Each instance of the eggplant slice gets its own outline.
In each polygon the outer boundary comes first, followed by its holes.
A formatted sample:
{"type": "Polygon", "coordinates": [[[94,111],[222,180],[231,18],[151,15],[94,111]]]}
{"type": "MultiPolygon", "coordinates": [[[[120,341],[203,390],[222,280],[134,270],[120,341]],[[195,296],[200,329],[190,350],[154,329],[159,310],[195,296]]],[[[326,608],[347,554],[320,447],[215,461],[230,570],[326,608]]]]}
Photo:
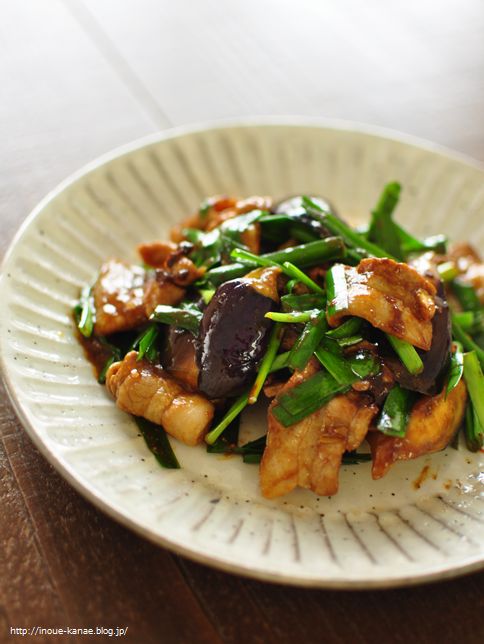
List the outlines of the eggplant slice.
{"type": "Polygon", "coordinates": [[[198,390],[213,399],[238,395],[252,382],[259,362],[264,355],[273,323],[265,317],[265,313],[278,309],[277,278],[281,269],[275,268],[255,269],[244,277],[226,282],[219,287],[205,310],[202,320],[197,345],[197,362],[199,367],[198,390]]]}
{"type": "Polygon", "coordinates": [[[405,436],[401,438],[388,436],[376,431],[370,431],[367,436],[371,449],[373,462],[372,469],[372,479],[382,478],[394,463],[401,460],[410,460],[442,450],[449,444],[459,427],[464,416],[467,397],[467,392],[463,380],[446,396],[445,388],[436,396],[421,397],[415,404],[410,414],[405,436]]]}
{"type": "Polygon", "coordinates": [[[441,281],[437,286],[437,293],[435,297],[436,310],[432,322],[432,342],[429,351],[418,351],[424,366],[423,371],[417,375],[411,375],[398,358],[389,350],[385,362],[392,372],[397,382],[403,387],[412,391],[432,396],[441,391],[445,375],[448,369],[451,351],[451,320],[449,307],[445,297],[445,291],[441,281]]]}
{"type": "MultiPolygon", "coordinates": [[[[275,204],[272,210],[273,214],[283,214],[291,217],[305,226],[318,237],[325,238],[333,236],[333,233],[326,228],[321,222],[314,219],[308,214],[303,204],[303,200],[302,196],[298,195],[297,196],[289,197],[275,204]]],[[[341,219],[335,208],[329,201],[322,197],[314,196],[308,197],[324,211],[328,212],[341,219]]]]}

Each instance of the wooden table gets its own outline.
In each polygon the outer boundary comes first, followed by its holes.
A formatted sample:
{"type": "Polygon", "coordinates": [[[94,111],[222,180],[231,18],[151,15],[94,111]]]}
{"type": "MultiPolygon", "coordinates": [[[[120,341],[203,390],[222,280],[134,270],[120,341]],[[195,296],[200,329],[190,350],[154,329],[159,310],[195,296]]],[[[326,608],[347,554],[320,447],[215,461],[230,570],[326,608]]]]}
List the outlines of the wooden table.
{"type": "MultiPolygon", "coordinates": [[[[168,126],[225,117],[265,114],[295,114],[340,117],[386,126],[428,138],[484,160],[484,7],[480,0],[448,0],[438,3],[409,0],[388,3],[378,0],[357,1],[211,0],[18,0],[2,4],[0,16],[1,126],[0,166],[1,248],[3,253],[26,214],[50,188],[85,162],[119,144],[168,126]]],[[[483,573],[444,583],[407,589],[373,592],[330,592],[280,587],[228,575],[182,559],[143,540],[104,516],[69,487],[38,453],[22,429],[2,389],[0,399],[0,641],[17,641],[9,627],[39,626],[129,626],[127,640],[138,643],[299,642],[483,642],[483,573]]],[[[34,641],[89,641],[87,637],[38,638],[34,641]]]]}

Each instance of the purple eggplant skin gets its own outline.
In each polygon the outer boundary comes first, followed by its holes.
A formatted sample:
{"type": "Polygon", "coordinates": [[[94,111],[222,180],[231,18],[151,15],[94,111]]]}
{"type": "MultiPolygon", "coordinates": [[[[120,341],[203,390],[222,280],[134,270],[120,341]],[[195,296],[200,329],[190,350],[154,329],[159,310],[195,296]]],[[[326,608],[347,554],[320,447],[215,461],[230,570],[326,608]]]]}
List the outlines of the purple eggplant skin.
{"type": "Polygon", "coordinates": [[[450,310],[446,300],[443,284],[439,281],[437,285],[437,293],[435,299],[437,307],[436,312],[432,320],[432,341],[431,348],[427,351],[418,351],[424,365],[423,371],[415,376],[411,375],[397,358],[389,357],[385,360],[392,372],[397,382],[404,388],[427,395],[436,395],[442,390],[450,362],[452,335],[450,310]]]}
{"type": "Polygon", "coordinates": [[[230,397],[241,394],[253,381],[258,365],[266,350],[273,322],[264,317],[267,312],[278,309],[278,305],[273,299],[258,292],[244,278],[227,281],[219,287],[204,312],[197,342],[197,361],[199,368],[198,390],[212,399],[230,397]]]}
{"type": "MultiPolygon", "coordinates": [[[[306,211],[303,205],[302,196],[298,195],[296,196],[290,197],[283,200],[274,205],[272,211],[277,214],[298,215],[303,215],[306,211]]],[[[323,210],[331,213],[337,216],[336,210],[331,203],[324,198],[315,196],[308,197],[323,210]]]]}
{"type": "MultiPolygon", "coordinates": [[[[298,195],[283,200],[274,205],[272,212],[276,214],[285,214],[298,220],[306,226],[318,237],[325,238],[334,235],[322,223],[314,219],[307,213],[302,200],[302,196],[298,195]]],[[[332,214],[341,219],[335,208],[329,201],[322,197],[313,196],[308,197],[323,210],[332,214]]]]}

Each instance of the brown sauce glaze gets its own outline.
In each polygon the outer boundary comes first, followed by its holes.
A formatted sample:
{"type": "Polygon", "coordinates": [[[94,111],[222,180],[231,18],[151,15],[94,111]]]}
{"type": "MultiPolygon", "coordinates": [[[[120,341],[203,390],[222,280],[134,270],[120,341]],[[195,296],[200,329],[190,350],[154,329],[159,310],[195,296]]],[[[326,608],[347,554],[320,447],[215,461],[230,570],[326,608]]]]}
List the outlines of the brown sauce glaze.
{"type": "Polygon", "coordinates": [[[78,333],[77,334],[77,338],[82,347],[86,357],[92,365],[97,379],[102,371],[107,361],[111,355],[109,348],[104,345],[94,336],[87,338],[78,333]]]}

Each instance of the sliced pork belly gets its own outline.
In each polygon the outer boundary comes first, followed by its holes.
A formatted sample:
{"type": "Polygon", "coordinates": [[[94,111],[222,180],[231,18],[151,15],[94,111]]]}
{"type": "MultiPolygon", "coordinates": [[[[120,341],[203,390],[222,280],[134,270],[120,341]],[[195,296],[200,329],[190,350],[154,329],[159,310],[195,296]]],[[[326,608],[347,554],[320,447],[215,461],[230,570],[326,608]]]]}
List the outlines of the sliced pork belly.
{"type": "Polygon", "coordinates": [[[442,450],[448,445],[458,428],[464,416],[467,394],[465,385],[462,380],[445,399],[445,389],[438,396],[427,396],[420,398],[412,409],[404,438],[390,437],[376,431],[368,433],[367,438],[371,448],[373,464],[372,471],[372,478],[377,479],[383,477],[392,465],[399,460],[410,460],[426,454],[430,454],[442,450]]]}
{"type": "MultiPolygon", "coordinates": [[[[285,427],[277,421],[272,412],[273,407],[277,404],[277,398],[271,403],[268,413],[268,426],[267,445],[260,465],[260,482],[262,494],[267,498],[274,498],[288,493],[298,486],[310,489],[320,495],[334,495],[338,489],[338,478],[343,452],[357,448],[365,438],[370,424],[378,409],[372,402],[372,397],[352,391],[346,394],[336,396],[327,404],[301,421],[289,427],[285,427]]],[[[302,373],[295,372],[284,388],[284,392],[310,377],[318,368],[312,359],[302,373]]]]}
{"type": "Polygon", "coordinates": [[[470,285],[475,289],[481,304],[484,305],[484,265],[478,253],[470,244],[464,243],[453,244],[448,254],[450,260],[455,261],[457,266],[461,273],[461,279],[470,285]]]}
{"type": "Polygon", "coordinates": [[[424,350],[429,350],[432,342],[432,326],[431,321],[435,312],[435,299],[436,289],[434,284],[408,265],[389,259],[368,258],[363,260],[355,267],[340,265],[340,270],[344,270],[346,287],[337,292],[332,303],[337,307],[337,312],[327,318],[332,327],[338,325],[342,318],[350,315],[364,318],[377,328],[424,350]]]}
{"type": "Polygon", "coordinates": [[[132,351],[120,362],[114,363],[107,372],[106,381],[107,388],[114,397],[119,408],[124,411],[147,419],[162,426],[172,436],[190,446],[200,444],[213,418],[214,412],[214,405],[200,394],[189,393],[160,367],[154,365],[146,360],[137,360],[138,352],[132,351]]]}
{"type": "Polygon", "coordinates": [[[156,241],[138,245],[138,251],[145,264],[151,267],[159,268],[166,272],[172,282],[178,286],[182,287],[186,287],[202,277],[205,272],[205,268],[198,268],[187,255],[193,247],[188,241],[178,245],[168,241],[156,241]]]}
{"type": "Polygon", "coordinates": [[[113,333],[132,329],[146,321],[158,304],[178,304],[184,296],[185,290],[174,283],[167,274],[162,271],[147,271],[140,266],[132,265],[122,261],[113,259],[103,264],[98,278],[93,288],[93,294],[96,312],[95,334],[103,336],[113,333]]]}
{"type": "MultiPolygon", "coordinates": [[[[229,219],[256,210],[270,210],[272,203],[271,197],[252,196],[242,200],[238,200],[232,197],[228,197],[224,195],[216,195],[206,200],[206,208],[203,214],[199,212],[195,213],[173,228],[170,233],[171,241],[179,243],[185,239],[183,230],[187,228],[195,228],[206,231],[210,231],[229,219]]],[[[246,237],[241,240],[253,252],[258,252],[260,232],[258,224],[254,224],[249,227],[249,231],[246,237]]]]}

